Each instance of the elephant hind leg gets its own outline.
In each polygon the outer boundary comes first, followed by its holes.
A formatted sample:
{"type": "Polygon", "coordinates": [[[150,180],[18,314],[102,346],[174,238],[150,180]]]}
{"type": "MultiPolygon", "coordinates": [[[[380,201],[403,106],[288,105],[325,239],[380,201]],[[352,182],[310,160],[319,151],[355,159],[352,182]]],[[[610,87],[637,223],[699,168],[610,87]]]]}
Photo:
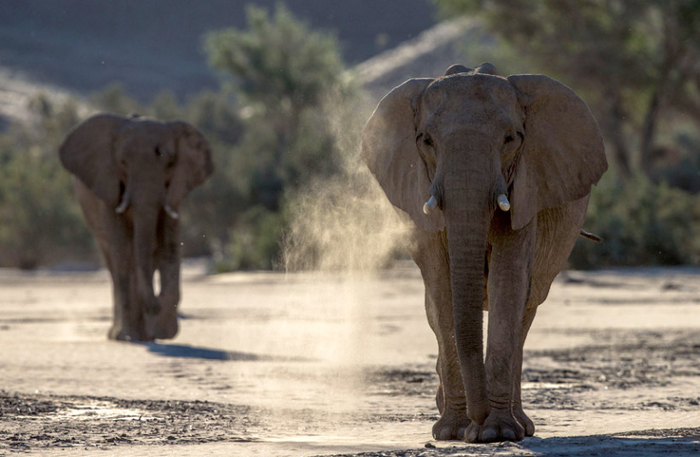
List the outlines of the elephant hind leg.
{"type": "Polygon", "coordinates": [[[519,351],[516,352],[516,356],[513,365],[513,372],[515,375],[513,379],[512,398],[513,396],[512,407],[512,412],[513,416],[523,428],[525,432],[525,436],[533,436],[535,431],[535,426],[533,422],[525,413],[522,406],[521,391],[521,379],[523,355],[523,347],[528,333],[536,314],[537,306],[527,309],[523,318],[519,351]]]}
{"type": "Polygon", "coordinates": [[[521,395],[521,381],[523,354],[523,347],[528,333],[536,315],[537,308],[547,297],[550,287],[556,276],[564,266],[569,255],[578,237],[585,214],[588,200],[587,196],[579,200],[568,203],[559,207],[549,209],[539,212],[537,220],[537,232],[535,254],[533,262],[533,271],[530,295],[522,322],[520,346],[513,364],[514,381],[513,386],[513,400],[512,405],[513,415],[524,429],[526,436],[532,436],[536,430],[533,423],[523,410],[521,395]]]}

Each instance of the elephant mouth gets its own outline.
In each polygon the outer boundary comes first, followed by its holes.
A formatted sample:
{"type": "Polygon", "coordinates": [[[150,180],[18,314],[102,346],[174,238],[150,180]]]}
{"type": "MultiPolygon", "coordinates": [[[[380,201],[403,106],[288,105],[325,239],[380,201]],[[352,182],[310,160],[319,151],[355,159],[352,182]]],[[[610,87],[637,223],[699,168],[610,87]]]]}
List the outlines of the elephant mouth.
{"type": "MultiPolygon", "coordinates": [[[[120,201],[118,205],[115,209],[116,214],[123,214],[128,209],[131,204],[132,197],[132,193],[131,186],[125,186],[120,183],[120,188],[124,190],[122,190],[122,196],[120,201]]],[[[163,209],[168,216],[174,220],[179,220],[180,216],[178,212],[174,209],[165,201],[163,205],[163,209]]]]}
{"type": "MultiPolygon", "coordinates": [[[[512,207],[508,198],[505,180],[502,175],[499,175],[493,194],[494,206],[507,213],[510,209],[512,207]]],[[[429,215],[433,213],[438,209],[443,209],[443,200],[440,186],[435,182],[433,182],[430,193],[431,195],[429,199],[423,204],[422,208],[424,215],[429,215]]]]}

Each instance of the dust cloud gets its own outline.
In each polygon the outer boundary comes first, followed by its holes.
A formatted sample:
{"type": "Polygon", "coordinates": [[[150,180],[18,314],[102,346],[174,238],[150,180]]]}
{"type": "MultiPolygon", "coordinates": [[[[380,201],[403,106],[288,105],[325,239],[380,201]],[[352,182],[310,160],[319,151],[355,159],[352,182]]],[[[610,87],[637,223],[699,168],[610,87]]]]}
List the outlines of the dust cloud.
{"type": "Polygon", "coordinates": [[[316,277],[319,285],[315,299],[321,305],[315,308],[329,310],[345,323],[342,333],[334,336],[333,340],[340,343],[333,359],[335,364],[346,365],[362,364],[362,356],[367,350],[362,335],[371,324],[369,313],[372,306],[372,290],[379,274],[390,265],[394,259],[407,253],[409,224],[389,202],[376,180],[360,157],[359,150],[363,128],[377,101],[366,98],[343,110],[331,109],[331,123],[339,152],[340,172],[327,179],[318,179],[310,183],[290,201],[290,220],[283,246],[283,270],[289,273],[303,271],[316,277]]]}
{"type": "Polygon", "coordinates": [[[333,121],[334,133],[340,146],[341,172],[329,179],[312,181],[290,203],[290,226],[283,243],[283,271],[302,271],[333,272],[346,276],[371,274],[388,266],[392,259],[407,251],[409,223],[392,206],[367,167],[360,158],[359,148],[363,127],[377,102],[365,100],[362,106],[337,115],[333,121]]]}
{"type": "Polygon", "coordinates": [[[388,201],[359,157],[349,158],[345,173],[328,181],[313,183],[304,194],[299,196],[292,204],[293,219],[285,239],[284,252],[284,270],[288,272],[314,270],[320,272],[334,272],[345,275],[369,274],[387,266],[393,258],[405,252],[408,227],[388,201]]]}
{"type": "Polygon", "coordinates": [[[291,278],[301,275],[315,284],[306,296],[303,306],[323,316],[332,315],[337,323],[326,336],[317,342],[318,348],[309,348],[309,352],[322,353],[326,362],[322,370],[337,382],[335,386],[327,385],[323,389],[339,388],[347,396],[350,383],[358,388],[373,352],[381,349],[373,346],[367,336],[375,322],[378,280],[384,270],[397,258],[407,254],[409,225],[390,203],[367,167],[360,158],[359,147],[363,128],[377,101],[372,99],[361,107],[354,107],[336,115],[332,121],[340,153],[341,172],[328,179],[311,182],[289,202],[289,228],[283,243],[283,258],[281,268],[291,278]]]}

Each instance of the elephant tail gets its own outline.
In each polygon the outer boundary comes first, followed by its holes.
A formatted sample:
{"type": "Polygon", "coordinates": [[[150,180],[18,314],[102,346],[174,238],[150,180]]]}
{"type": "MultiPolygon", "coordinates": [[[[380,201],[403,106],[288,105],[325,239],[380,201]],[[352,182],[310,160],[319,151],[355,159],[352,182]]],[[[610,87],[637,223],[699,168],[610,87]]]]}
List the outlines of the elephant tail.
{"type": "Polygon", "coordinates": [[[596,242],[601,242],[602,238],[599,236],[595,234],[587,232],[581,228],[580,232],[580,236],[581,236],[589,240],[596,242]]]}

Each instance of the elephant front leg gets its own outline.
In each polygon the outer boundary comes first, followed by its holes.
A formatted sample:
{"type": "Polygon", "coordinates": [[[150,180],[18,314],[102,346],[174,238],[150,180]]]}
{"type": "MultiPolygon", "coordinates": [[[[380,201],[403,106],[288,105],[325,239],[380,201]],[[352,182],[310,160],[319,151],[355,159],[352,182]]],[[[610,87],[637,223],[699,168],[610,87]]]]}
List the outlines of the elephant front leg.
{"type": "Polygon", "coordinates": [[[441,418],[433,425],[432,434],[436,440],[445,440],[464,439],[466,429],[470,422],[466,413],[466,399],[454,334],[454,325],[447,252],[444,245],[444,234],[421,232],[415,234],[416,246],[412,256],[421,270],[425,287],[425,305],[429,324],[436,336],[438,345],[438,357],[436,369],[439,376],[439,384],[436,395],[436,401],[441,418]]]}
{"type": "Polygon", "coordinates": [[[472,442],[515,441],[523,439],[526,431],[514,414],[513,406],[516,401],[520,403],[519,386],[520,368],[522,361],[522,343],[524,339],[522,324],[529,295],[536,229],[535,223],[531,223],[517,232],[510,230],[509,219],[501,212],[495,216],[490,237],[492,248],[489,266],[488,291],[489,302],[488,339],[486,354],[486,370],[487,388],[490,411],[483,424],[472,424],[467,432],[467,439],[472,442]],[[517,399],[514,393],[514,388],[517,384],[518,391],[517,399]]]}
{"type": "Polygon", "coordinates": [[[108,334],[108,339],[123,341],[145,341],[149,339],[145,328],[142,311],[137,296],[137,289],[133,267],[134,261],[131,247],[132,241],[125,223],[121,217],[112,215],[113,211],[109,211],[110,221],[108,225],[111,229],[109,243],[100,243],[106,263],[112,277],[113,293],[113,322],[108,334]]]}
{"type": "Polygon", "coordinates": [[[426,310],[429,316],[428,320],[436,336],[438,343],[438,358],[436,367],[439,377],[439,384],[436,396],[436,402],[441,418],[433,425],[432,432],[434,439],[441,440],[464,440],[467,427],[470,422],[466,413],[466,399],[454,336],[454,332],[451,326],[444,325],[447,320],[452,321],[451,313],[447,316],[439,311],[434,300],[426,292],[426,310]]]}
{"type": "Polygon", "coordinates": [[[147,330],[152,337],[158,339],[170,339],[175,337],[179,329],[177,314],[180,297],[180,264],[179,241],[179,226],[178,222],[169,218],[161,218],[158,231],[158,245],[156,249],[156,261],[160,276],[160,292],[157,297],[160,307],[158,314],[146,315],[146,322],[147,330]]]}
{"type": "Polygon", "coordinates": [[[113,286],[113,322],[108,333],[108,338],[112,340],[125,341],[148,341],[149,338],[145,330],[143,315],[136,299],[135,284],[134,277],[127,272],[116,271],[112,272],[113,286]]]}

